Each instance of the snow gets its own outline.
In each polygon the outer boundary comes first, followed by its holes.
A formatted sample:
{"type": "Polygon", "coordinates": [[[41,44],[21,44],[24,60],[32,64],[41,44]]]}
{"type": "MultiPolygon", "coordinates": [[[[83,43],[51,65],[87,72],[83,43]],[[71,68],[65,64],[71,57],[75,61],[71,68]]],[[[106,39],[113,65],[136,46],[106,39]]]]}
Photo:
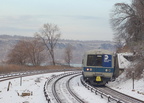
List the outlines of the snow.
{"type": "MultiPolygon", "coordinates": [[[[54,75],[57,75],[61,73],[47,73],[48,74],[35,75],[37,76],[22,77],[22,86],[20,86],[20,78],[10,80],[6,81],[0,82],[0,103],[47,103],[47,102],[44,95],[43,90],[44,84],[47,79],[54,75]],[[22,96],[22,92],[23,94],[24,92],[32,94],[29,96],[22,96]],[[7,91],[7,88],[10,81],[13,84],[10,87],[9,91],[7,91]]],[[[94,103],[94,101],[97,101],[99,103],[107,103],[107,100],[103,99],[102,100],[100,96],[97,96],[93,93],[92,93],[83,86],[80,81],[80,76],[76,78],[75,78],[71,84],[74,91],[77,91],[78,95],[79,95],[83,98],[89,102],[87,103],[94,103]]],[[[62,73],[64,72],[60,72],[62,73]]]]}
{"type": "MultiPolygon", "coordinates": [[[[38,75],[33,76],[25,77],[22,78],[22,86],[20,86],[20,78],[10,80],[6,81],[0,82],[0,103],[47,103],[47,102],[44,95],[43,90],[44,85],[45,81],[53,75],[57,75],[62,73],[64,72],[60,72],[58,73],[50,73],[38,75]],[[28,92],[32,95],[28,96],[21,96],[23,92],[28,92]],[[12,84],[9,91],[7,91],[8,83],[11,82],[12,84]]],[[[118,79],[114,82],[112,82],[107,85],[114,89],[127,94],[138,98],[142,100],[144,100],[144,94],[141,93],[144,93],[144,80],[142,79],[139,81],[135,81],[135,91],[132,91],[132,80],[126,80],[118,79]],[[137,92],[139,91],[140,93],[137,92]],[[120,82],[121,80],[121,84],[120,82]]],[[[79,76],[75,78],[70,82],[72,87],[72,88],[77,94],[78,95],[86,101],[86,103],[96,103],[94,102],[101,103],[106,103],[108,102],[107,99],[103,99],[99,96],[101,95],[96,95],[82,85],[80,81],[80,76],[79,76]]]]}
{"type": "Polygon", "coordinates": [[[99,96],[101,95],[95,95],[95,93],[93,93],[82,85],[80,79],[81,76],[77,77],[73,79],[72,80],[71,85],[73,85],[72,88],[73,86],[73,90],[78,94],[76,95],[80,95],[80,97],[84,99],[86,102],[84,103],[107,103],[107,100],[105,99],[103,99],[99,96]]]}
{"type": "Polygon", "coordinates": [[[26,77],[22,77],[23,83],[22,81],[22,86],[20,86],[20,78],[10,80],[6,81],[0,82],[0,103],[46,103],[46,101],[43,91],[44,84],[48,77],[51,77],[49,76],[56,74],[60,74],[58,73],[53,73],[49,74],[44,74],[33,76],[26,77]],[[22,92],[29,92],[33,95],[29,96],[23,96],[22,98],[22,92]],[[12,84],[9,91],[7,91],[8,83],[11,82],[12,84]],[[37,81],[38,77],[40,81],[40,82],[37,81]],[[19,93],[19,97],[18,95],[19,93]]]}
{"type": "Polygon", "coordinates": [[[144,101],[144,79],[136,80],[134,80],[134,90],[133,87],[133,80],[132,79],[128,79],[124,78],[124,74],[122,74],[119,78],[115,79],[117,80],[113,82],[110,82],[106,85],[113,89],[123,93],[127,95],[129,95],[133,97],[137,98],[144,101]]]}
{"type": "Polygon", "coordinates": [[[134,54],[130,53],[119,53],[117,54],[118,58],[118,62],[119,68],[123,68],[121,69],[127,68],[131,65],[131,61],[130,63],[126,58],[125,60],[124,56],[132,56],[134,54]]]}

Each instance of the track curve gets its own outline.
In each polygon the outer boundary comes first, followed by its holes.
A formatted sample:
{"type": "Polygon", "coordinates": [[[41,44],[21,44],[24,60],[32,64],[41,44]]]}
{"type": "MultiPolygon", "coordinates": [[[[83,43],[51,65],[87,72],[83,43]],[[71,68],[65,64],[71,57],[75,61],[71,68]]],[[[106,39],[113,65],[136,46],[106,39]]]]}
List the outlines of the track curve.
{"type": "Polygon", "coordinates": [[[58,76],[50,81],[48,85],[47,86],[48,95],[49,95],[51,100],[53,100],[53,103],[86,103],[80,98],[78,97],[80,96],[78,96],[72,91],[70,86],[69,84],[71,80],[72,79],[77,76],[81,75],[81,72],[76,72],[74,73],[75,72],[67,74],[66,73],[62,75],[58,76]]]}

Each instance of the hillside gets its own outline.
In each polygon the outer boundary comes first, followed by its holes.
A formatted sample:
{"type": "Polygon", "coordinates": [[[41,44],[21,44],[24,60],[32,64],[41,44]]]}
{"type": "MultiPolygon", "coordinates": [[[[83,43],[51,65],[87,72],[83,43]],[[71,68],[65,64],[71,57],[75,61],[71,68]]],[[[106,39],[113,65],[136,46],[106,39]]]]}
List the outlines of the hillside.
{"type": "MultiPolygon", "coordinates": [[[[55,56],[57,61],[61,63],[64,63],[63,57],[64,59],[64,53],[65,47],[69,44],[71,44],[73,47],[73,58],[72,62],[75,63],[81,63],[82,57],[85,51],[95,49],[102,48],[100,49],[105,49],[109,50],[114,51],[114,43],[110,41],[101,41],[97,40],[89,41],[71,40],[66,40],[61,39],[58,43],[55,51],[56,52],[56,56],[55,56]]],[[[18,41],[22,39],[32,39],[32,37],[15,36],[5,35],[0,35],[0,48],[1,46],[0,51],[0,61],[4,61],[7,60],[7,55],[9,52],[18,41]]]]}

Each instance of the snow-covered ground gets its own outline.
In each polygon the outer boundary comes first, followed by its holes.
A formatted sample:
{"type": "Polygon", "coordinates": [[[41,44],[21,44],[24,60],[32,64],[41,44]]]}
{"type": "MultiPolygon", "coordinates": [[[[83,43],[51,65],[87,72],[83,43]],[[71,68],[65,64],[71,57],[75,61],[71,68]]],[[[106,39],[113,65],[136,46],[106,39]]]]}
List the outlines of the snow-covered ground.
{"type": "MultiPolygon", "coordinates": [[[[20,86],[20,78],[10,80],[6,81],[0,82],[0,103],[47,103],[47,102],[44,96],[43,89],[43,88],[45,81],[53,75],[57,75],[61,73],[47,73],[48,74],[43,74],[34,76],[24,77],[22,78],[23,82],[22,81],[22,86],[20,86]],[[28,92],[32,95],[28,96],[22,96],[23,91],[24,92],[28,92]],[[10,81],[12,84],[9,91],[7,91],[7,88],[10,81]]],[[[144,100],[144,80],[136,81],[135,82],[135,91],[132,91],[132,80],[129,80],[121,82],[117,81],[110,83],[107,85],[119,91],[127,94],[138,98],[142,100],[144,100]],[[138,92],[139,90],[139,94],[138,92]]],[[[78,78],[73,79],[71,83],[72,87],[74,91],[78,91],[77,94],[81,97],[86,100],[86,103],[95,103],[93,102],[102,103],[107,103],[107,100],[105,99],[100,99],[102,98],[98,95],[96,95],[83,86],[80,82],[80,77],[76,77],[78,78]]],[[[62,73],[64,72],[60,72],[62,73]]]]}
{"type": "Polygon", "coordinates": [[[80,97],[81,99],[82,97],[85,102],[86,103],[106,103],[109,101],[105,99],[103,99],[99,96],[101,95],[95,95],[95,93],[93,93],[82,85],[80,80],[80,76],[78,77],[77,77],[73,79],[72,78],[71,85],[74,85],[72,87],[75,92],[76,90],[76,94],[81,96],[80,97]]]}
{"type": "MultiPolygon", "coordinates": [[[[34,76],[24,77],[22,78],[23,82],[22,81],[22,86],[20,86],[20,78],[10,80],[6,81],[0,82],[0,103],[47,103],[47,102],[44,95],[43,90],[44,85],[45,81],[53,75],[57,75],[61,73],[47,73],[48,74],[43,74],[34,76]],[[13,84],[10,87],[9,91],[7,91],[7,88],[10,81],[13,84]],[[22,93],[30,93],[30,96],[22,96],[22,93]]],[[[76,78],[71,82],[71,85],[74,91],[77,91],[77,94],[81,96],[81,98],[85,99],[87,102],[85,103],[94,103],[94,101],[97,101],[99,103],[107,103],[107,100],[103,99],[102,100],[100,96],[97,96],[82,85],[80,81],[80,76],[76,78]]],[[[62,73],[64,72],[60,72],[62,73]]]]}
{"type": "Polygon", "coordinates": [[[110,82],[106,85],[110,87],[111,87],[111,88],[123,93],[127,95],[129,95],[133,97],[137,98],[144,101],[144,78],[139,80],[134,80],[134,90],[133,87],[133,80],[131,79],[127,79],[129,80],[125,79],[124,75],[125,77],[125,74],[123,74],[119,76],[116,80],[117,81],[111,82],[110,82]]]}
{"type": "Polygon", "coordinates": [[[46,103],[46,101],[43,91],[44,84],[48,77],[49,78],[51,75],[58,74],[60,73],[50,73],[48,74],[43,74],[34,76],[24,77],[22,79],[22,86],[20,86],[20,78],[9,80],[1,82],[0,83],[0,103],[46,103]],[[23,92],[29,93],[32,95],[28,96],[21,96],[23,92]],[[7,90],[9,82],[11,82],[12,86],[11,84],[10,89],[8,92],[7,90]]]}

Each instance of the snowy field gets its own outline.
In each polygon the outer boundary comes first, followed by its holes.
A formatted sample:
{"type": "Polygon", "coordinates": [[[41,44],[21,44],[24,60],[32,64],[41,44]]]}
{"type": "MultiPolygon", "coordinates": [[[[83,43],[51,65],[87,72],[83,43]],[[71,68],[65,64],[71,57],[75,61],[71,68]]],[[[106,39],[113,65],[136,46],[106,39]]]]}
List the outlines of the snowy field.
{"type": "MultiPolygon", "coordinates": [[[[50,73],[38,75],[33,76],[25,77],[22,78],[23,82],[22,81],[22,86],[20,86],[20,78],[10,80],[2,82],[0,82],[0,103],[47,103],[47,102],[44,95],[43,90],[44,85],[45,81],[53,75],[57,75],[61,73],[59,72],[60,73],[50,73]],[[30,96],[22,96],[22,92],[23,94],[25,92],[29,92],[30,94],[30,96]],[[10,87],[9,91],[7,91],[8,85],[10,81],[12,85],[10,87]]],[[[132,91],[132,80],[126,80],[128,81],[124,81],[121,83],[117,81],[113,82],[114,83],[109,83],[108,86],[112,87],[112,88],[127,94],[138,98],[142,100],[144,100],[144,80],[139,81],[135,81],[135,91],[132,91]],[[138,92],[139,90],[139,94],[138,92]]],[[[76,93],[86,100],[86,103],[108,103],[106,99],[101,99],[101,97],[99,95],[95,95],[95,94],[91,92],[82,85],[81,86],[80,80],[80,76],[72,80],[71,84],[74,91],[79,91],[76,93]]],[[[64,72],[60,72],[62,73],[64,72]]]]}

